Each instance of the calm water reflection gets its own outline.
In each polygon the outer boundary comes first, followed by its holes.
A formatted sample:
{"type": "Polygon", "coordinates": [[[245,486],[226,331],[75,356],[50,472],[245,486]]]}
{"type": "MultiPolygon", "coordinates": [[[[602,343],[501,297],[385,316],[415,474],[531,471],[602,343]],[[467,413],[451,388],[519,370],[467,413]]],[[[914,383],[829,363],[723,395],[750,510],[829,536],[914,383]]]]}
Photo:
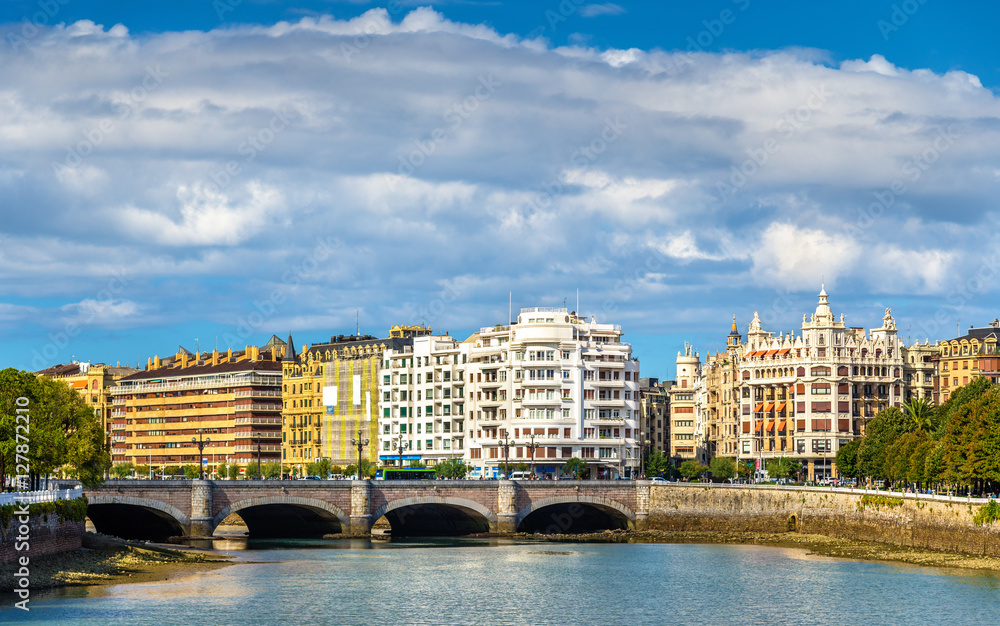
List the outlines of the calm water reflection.
{"type": "Polygon", "coordinates": [[[75,624],[232,624],[237,623],[436,624],[648,624],[705,622],[814,624],[903,623],[996,623],[1000,599],[1000,578],[993,575],[808,557],[803,551],[751,546],[650,544],[562,544],[483,540],[448,539],[411,541],[313,540],[231,543],[227,549],[253,561],[160,583],[125,585],[33,597],[31,616],[0,610],[0,622],[14,618],[75,624]]]}

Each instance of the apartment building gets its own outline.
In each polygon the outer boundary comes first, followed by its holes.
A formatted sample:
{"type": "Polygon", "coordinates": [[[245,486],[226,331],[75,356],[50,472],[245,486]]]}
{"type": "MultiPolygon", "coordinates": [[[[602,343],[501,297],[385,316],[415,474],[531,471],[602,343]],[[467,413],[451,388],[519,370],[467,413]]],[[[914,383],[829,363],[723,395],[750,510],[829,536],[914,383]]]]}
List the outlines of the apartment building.
{"type": "Polygon", "coordinates": [[[260,458],[261,462],[280,460],[281,418],[281,360],[286,343],[274,336],[264,347],[248,346],[242,351],[192,353],[180,346],[176,354],[163,358],[158,355],[148,359],[146,369],[124,377],[112,389],[112,457],[114,463],[151,464],[156,472],[162,467],[202,463],[209,477],[223,463],[245,465],[260,458]],[[199,440],[204,442],[203,454],[199,452],[199,440]]]}
{"type": "Polygon", "coordinates": [[[411,345],[414,337],[428,334],[430,330],[422,327],[397,325],[391,328],[388,337],[380,338],[370,335],[333,335],[329,341],[305,346],[297,355],[293,345],[282,361],[282,460],[291,467],[292,475],[304,475],[309,464],[325,457],[334,465],[345,466],[357,463],[360,458],[355,440],[363,443],[360,457],[374,462],[378,460],[380,385],[384,355],[388,352],[399,351],[411,345]]]}
{"type": "Polygon", "coordinates": [[[997,351],[998,336],[1000,338],[1000,320],[996,319],[985,328],[971,328],[964,336],[938,342],[937,367],[935,374],[935,383],[934,398],[936,403],[944,403],[955,390],[982,376],[988,377],[994,382],[1000,382],[1000,355],[997,351]]]}
{"type": "Polygon", "coordinates": [[[938,353],[938,346],[930,343],[928,339],[923,343],[915,343],[911,346],[902,348],[903,360],[904,403],[914,399],[923,398],[934,401],[934,388],[935,378],[934,373],[935,357],[938,353]]]}
{"type": "Polygon", "coordinates": [[[702,463],[707,463],[708,456],[703,408],[706,403],[705,382],[702,378],[700,356],[689,343],[685,343],[684,352],[678,352],[676,363],[676,379],[669,392],[670,424],[670,456],[678,466],[685,460],[695,460],[702,463]]]}
{"type": "Polygon", "coordinates": [[[465,369],[467,457],[475,476],[498,476],[501,462],[533,464],[537,473],[557,477],[565,460],[576,456],[587,463],[591,477],[633,476],[639,471],[639,362],[631,358],[631,345],[621,341],[622,327],[585,318],[563,308],[522,308],[515,323],[485,327],[468,339],[468,363],[465,369]]]}
{"type": "Polygon", "coordinates": [[[801,335],[764,332],[756,312],[750,325],[740,369],[740,409],[739,459],[763,464],[768,458],[791,457],[802,463],[802,478],[815,480],[836,475],[834,458],[840,446],[864,434],[866,425],[878,412],[903,401],[903,350],[891,312],[887,308],[880,327],[866,334],[864,327],[846,327],[844,314],[837,321],[832,313],[825,288],[820,290],[818,306],[810,319],[804,314],[801,335]]]}
{"type": "Polygon", "coordinates": [[[660,382],[658,378],[641,378],[639,382],[640,442],[645,451],[659,450],[668,456],[670,452],[670,434],[669,391],[673,383],[669,381],[660,382]]]}
{"type": "Polygon", "coordinates": [[[406,466],[415,462],[431,467],[450,458],[462,459],[466,451],[464,382],[468,356],[468,346],[447,335],[428,335],[413,337],[412,344],[386,350],[383,356],[383,366],[378,387],[380,416],[376,444],[378,459],[384,466],[406,466]]]}

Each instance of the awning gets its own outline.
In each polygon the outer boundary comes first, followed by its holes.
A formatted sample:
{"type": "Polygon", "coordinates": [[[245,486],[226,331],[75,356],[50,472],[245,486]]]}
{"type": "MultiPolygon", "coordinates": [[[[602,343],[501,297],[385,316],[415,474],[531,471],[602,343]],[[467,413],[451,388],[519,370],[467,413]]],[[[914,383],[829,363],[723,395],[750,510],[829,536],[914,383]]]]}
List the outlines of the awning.
{"type": "Polygon", "coordinates": [[[775,354],[777,354],[778,350],[776,349],[771,349],[773,350],[768,350],[765,355],[766,356],[771,356],[775,354]]]}
{"type": "Polygon", "coordinates": [[[83,389],[87,388],[87,381],[70,381],[70,387],[76,389],[83,389]]]}
{"type": "Polygon", "coordinates": [[[775,423],[771,420],[768,420],[766,424],[765,431],[768,432],[773,432],[775,423]]]}
{"type": "Polygon", "coordinates": [[[781,412],[785,409],[787,402],[778,402],[776,410],[780,413],[781,412]]]}
{"type": "Polygon", "coordinates": [[[775,402],[767,402],[765,406],[764,411],[765,413],[769,413],[773,410],[775,402]]]}
{"type": "Polygon", "coordinates": [[[757,422],[754,429],[756,431],[760,431],[762,428],[764,424],[762,420],[761,422],[757,422]]]}
{"type": "Polygon", "coordinates": [[[781,420],[778,424],[778,431],[784,431],[786,428],[786,420],[781,420]]]}
{"type": "Polygon", "coordinates": [[[755,413],[757,412],[761,412],[764,406],[763,402],[756,404],[754,411],[755,413]]]}
{"type": "Polygon", "coordinates": [[[778,351],[778,355],[781,355],[786,354],[790,352],[790,348],[783,348],[778,351]]]}

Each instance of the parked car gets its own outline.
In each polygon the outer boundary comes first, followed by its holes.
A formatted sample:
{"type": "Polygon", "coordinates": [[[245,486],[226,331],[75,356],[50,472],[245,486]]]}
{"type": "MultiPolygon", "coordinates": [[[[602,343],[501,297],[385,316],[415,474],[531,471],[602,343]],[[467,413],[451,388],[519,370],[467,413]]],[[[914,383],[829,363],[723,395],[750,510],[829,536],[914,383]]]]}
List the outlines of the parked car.
{"type": "Polygon", "coordinates": [[[662,477],[653,477],[649,480],[654,483],[665,483],[668,481],[662,477]]]}

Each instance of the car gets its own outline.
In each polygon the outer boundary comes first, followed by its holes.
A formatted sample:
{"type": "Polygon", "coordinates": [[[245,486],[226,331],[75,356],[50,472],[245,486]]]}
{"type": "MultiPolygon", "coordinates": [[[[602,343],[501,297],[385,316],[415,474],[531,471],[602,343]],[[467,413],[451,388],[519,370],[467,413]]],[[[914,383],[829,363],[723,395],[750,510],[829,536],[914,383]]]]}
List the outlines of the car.
{"type": "Polygon", "coordinates": [[[308,476],[304,476],[298,480],[322,480],[320,476],[312,475],[308,476]]]}
{"type": "Polygon", "coordinates": [[[664,483],[668,482],[662,477],[652,477],[651,479],[650,477],[650,481],[654,483],[664,483]]]}

